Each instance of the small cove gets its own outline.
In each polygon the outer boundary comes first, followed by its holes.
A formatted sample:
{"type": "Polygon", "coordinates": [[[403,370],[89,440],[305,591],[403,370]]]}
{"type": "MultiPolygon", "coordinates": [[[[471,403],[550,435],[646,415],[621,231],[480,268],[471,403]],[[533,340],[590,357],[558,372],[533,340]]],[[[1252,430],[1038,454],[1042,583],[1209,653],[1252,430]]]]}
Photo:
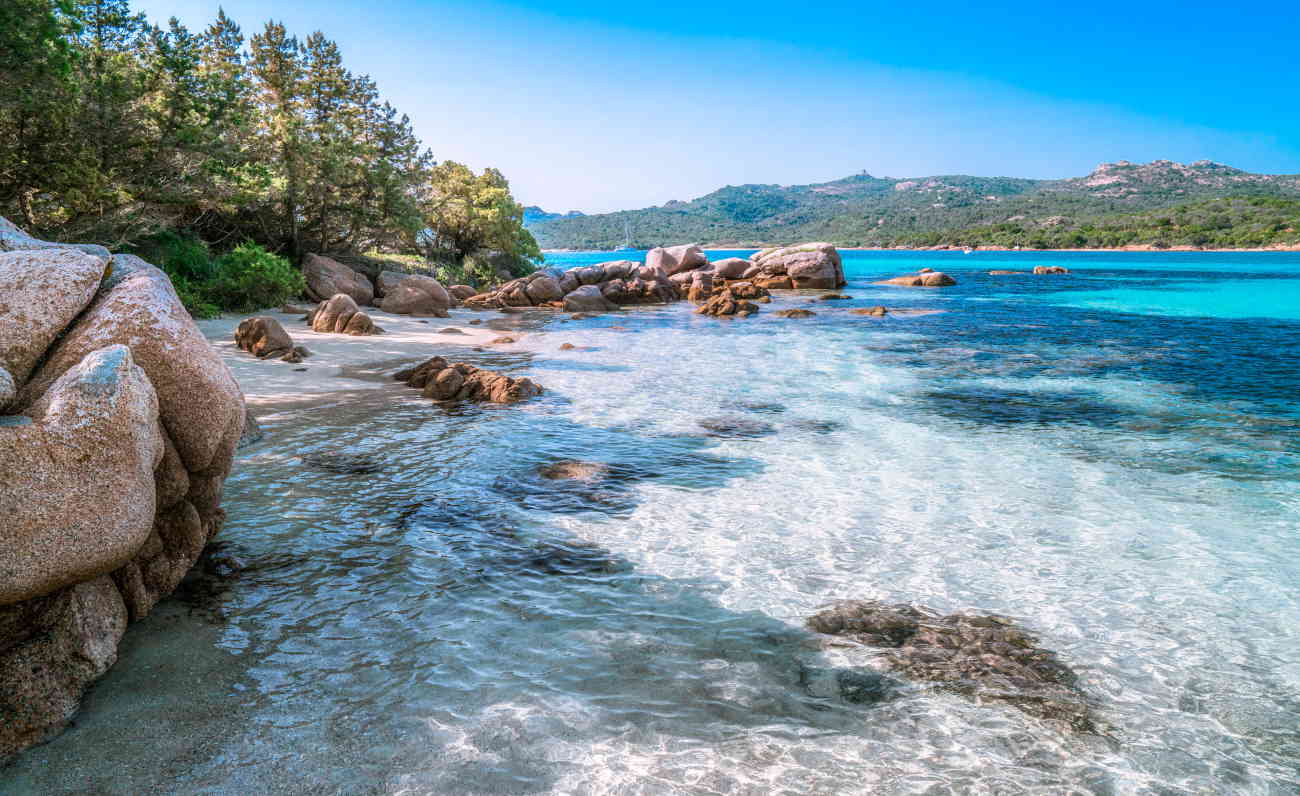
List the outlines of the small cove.
{"type": "MultiPolygon", "coordinates": [[[[636,793],[1293,792],[1300,767],[1300,551],[1299,323],[1285,292],[1300,254],[844,253],[852,301],[807,303],[814,295],[783,294],[753,319],[726,322],[692,315],[686,303],[577,320],[531,312],[514,316],[457,311],[434,329],[484,317],[491,332],[523,335],[513,347],[441,340],[430,351],[539,381],[548,393],[519,407],[439,409],[382,374],[420,357],[383,336],[341,376],[321,375],[310,394],[281,395],[270,384],[258,402],[267,439],[241,452],[223,502],[229,514],[220,549],[233,574],[171,599],[128,634],[119,665],[92,690],[73,729],[0,773],[5,793],[299,791],[306,781],[324,793],[636,793]],[[1018,712],[910,682],[866,705],[832,686],[840,672],[870,670],[872,650],[822,644],[802,623],[829,600],[867,598],[1013,617],[1074,668],[1111,730],[1107,739],[1062,733],[1018,712]],[[562,459],[601,462],[616,476],[592,486],[542,483],[537,469],[562,459]],[[880,287],[870,281],[925,265],[954,274],[959,286],[933,291],[880,287]],[[377,463],[368,473],[309,468],[306,455],[360,454],[377,463]],[[847,311],[877,304],[944,312],[870,319],[847,311]],[[1069,276],[989,277],[988,269],[1069,266],[1069,276]],[[1237,302],[1184,300],[1253,289],[1252,316],[1237,302]],[[815,310],[807,321],[772,317],[789,306],[815,310]]],[[[638,254],[553,255],[561,267],[638,254]]]]}

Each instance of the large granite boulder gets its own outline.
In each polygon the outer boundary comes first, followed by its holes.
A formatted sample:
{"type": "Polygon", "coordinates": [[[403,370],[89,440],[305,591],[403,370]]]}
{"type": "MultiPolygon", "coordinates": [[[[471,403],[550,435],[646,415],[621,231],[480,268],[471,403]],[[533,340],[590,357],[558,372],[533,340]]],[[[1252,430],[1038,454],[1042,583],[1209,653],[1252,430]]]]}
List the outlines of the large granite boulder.
{"type": "Polygon", "coordinates": [[[0,364],[0,520],[0,760],[57,732],[76,709],[83,689],[115,662],[117,644],[128,623],[147,615],[155,603],[174,589],[225,519],[219,500],[246,414],[241,392],[217,353],[198,331],[163,272],[132,256],[117,255],[106,272],[101,251],[88,258],[61,245],[43,249],[26,238],[20,251],[23,280],[0,303],[0,330],[5,336],[5,361],[0,364]],[[52,339],[48,328],[60,318],[65,324],[52,339]],[[6,301],[21,292],[22,303],[6,301]],[[43,284],[50,295],[35,295],[43,284]]]}
{"type": "Polygon", "coordinates": [[[706,266],[708,261],[704,251],[700,246],[693,244],[664,248],[656,248],[649,251],[646,257],[646,265],[663,269],[668,276],[706,266]]]}
{"type": "MultiPolygon", "coordinates": [[[[110,276],[105,279],[94,301],[47,354],[41,366],[20,393],[19,404],[25,406],[47,391],[52,382],[91,352],[116,343],[128,345],[136,363],[144,369],[158,395],[162,421],[186,468],[193,473],[207,473],[223,482],[242,424],[244,411],[242,394],[228,368],[191,320],[165,273],[132,255],[114,255],[110,276]]],[[[217,495],[204,496],[202,503],[216,510],[217,495]]]]}
{"type": "Polygon", "coordinates": [[[68,243],[59,243],[40,240],[35,238],[5,218],[0,217],[0,252],[32,250],[46,250],[58,248],[73,250],[94,255],[106,263],[111,259],[112,255],[106,247],[96,244],[68,243]]]}
{"type": "Polygon", "coordinates": [[[422,390],[424,397],[440,402],[456,402],[471,401],[507,404],[521,401],[542,394],[542,388],[527,378],[512,378],[498,372],[482,369],[463,363],[451,363],[441,357],[434,357],[418,366],[400,371],[394,375],[395,379],[422,390]]]}
{"type": "Polygon", "coordinates": [[[889,670],[983,701],[1003,702],[1033,716],[1059,721],[1078,731],[1096,732],[1096,723],[1089,701],[1076,686],[1077,675],[1052,652],[1039,646],[1036,638],[1007,618],[993,615],[940,614],[917,606],[869,601],[840,601],[809,618],[808,627],[818,633],[847,637],[863,644],[884,649],[882,657],[889,670]]]}
{"type": "Polygon", "coordinates": [[[764,249],[750,258],[757,270],[754,274],[741,274],[746,278],[752,278],[761,286],[771,288],[788,286],[799,289],[835,289],[846,284],[840,255],[835,247],[828,243],[806,243],[793,246],[764,249]]]}
{"type": "Polygon", "coordinates": [[[373,281],[375,298],[380,300],[396,289],[398,284],[408,276],[408,273],[389,270],[383,270],[378,273],[373,281]]]}
{"type": "Polygon", "coordinates": [[[597,285],[585,285],[575,289],[566,295],[564,299],[564,310],[570,312],[600,312],[617,309],[618,305],[606,298],[597,285]]]}
{"type": "MultiPolygon", "coordinates": [[[[440,282],[432,277],[406,273],[400,280],[388,279],[384,297],[378,306],[381,310],[395,314],[449,318],[448,310],[454,302],[452,298],[440,282]]],[[[380,274],[381,280],[391,271],[380,274]]]]}
{"type": "Polygon", "coordinates": [[[155,503],[154,472],[165,450],[158,418],[158,400],[152,384],[132,358],[128,347],[118,344],[92,352],[59,378],[41,398],[25,409],[21,420],[0,432],[0,518],[0,605],[37,597],[113,571],[125,565],[145,543],[152,529],[155,503]]]}
{"type": "Polygon", "coordinates": [[[307,286],[307,295],[315,301],[324,301],[339,293],[349,295],[358,305],[367,306],[374,304],[375,288],[366,276],[328,257],[316,254],[306,254],[302,264],[302,270],[307,286]]]}
{"type": "Polygon", "coordinates": [[[351,297],[345,294],[338,294],[320,303],[307,317],[307,322],[314,332],[337,333],[361,336],[380,333],[378,328],[368,314],[362,311],[351,297]]]}
{"type": "Polygon", "coordinates": [[[527,282],[524,291],[532,305],[543,305],[555,301],[562,300],[564,294],[560,290],[557,280],[547,274],[543,274],[527,282]]]}
{"type": "Polygon", "coordinates": [[[107,263],[98,257],[71,249],[58,248],[43,250],[21,250],[0,254],[0,316],[6,320],[0,327],[0,365],[9,371],[16,383],[25,383],[39,360],[48,348],[84,308],[90,304],[105,274],[107,263]]]}
{"type": "Polygon", "coordinates": [[[463,301],[479,293],[476,289],[468,285],[453,285],[448,288],[448,292],[459,301],[463,301]]]}
{"type": "Polygon", "coordinates": [[[744,278],[746,273],[754,264],[749,260],[733,257],[720,260],[712,264],[712,269],[716,277],[725,280],[736,280],[744,278]]]}
{"type": "Polygon", "coordinates": [[[942,287],[956,285],[956,280],[942,272],[926,270],[915,274],[901,276],[879,281],[874,284],[910,287],[942,287]]]}

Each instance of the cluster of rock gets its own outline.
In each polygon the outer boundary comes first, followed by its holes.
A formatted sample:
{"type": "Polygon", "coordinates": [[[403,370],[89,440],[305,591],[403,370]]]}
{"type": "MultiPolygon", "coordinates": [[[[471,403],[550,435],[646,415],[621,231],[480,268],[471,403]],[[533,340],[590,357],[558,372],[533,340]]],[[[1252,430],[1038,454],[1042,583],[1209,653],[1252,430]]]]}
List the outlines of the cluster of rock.
{"type": "Polygon", "coordinates": [[[815,632],[849,638],[869,646],[886,648],[883,657],[890,670],[918,680],[931,682],[981,701],[992,700],[1010,704],[1033,716],[1064,722],[1078,731],[1097,732],[1094,716],[1085,696],[1075,687],[1076,675],[1051,651],[1039,647],[1037,639],[1005,617],[956,614],[943,615],[907,604],[890,604],[874,601],[843,601],[810,617],[807,626],[815,632]]]}
{"type": "Polygon", "coordinates": [[[241,321],[235,332],[235,342],[238,347],[261,359],[269,359],[273,358],[292,363],[300,363],[310,354],[304,347],[295,345],[290,335],[276,319],[266,316],[258,316],[245,319],[241,321]]]}
{"type": "Polygon", "coordinates": [[[219,499],[245,419],[244,399],[233,377],[188,315],[165,274],[135,256],[110,254],[101,247],[67,247],[37,241],[0,218],[0,284],[7,286],[0,304],[0,760],[55,733],[75,711],[83,689],[115,663],[117,645],[128,623],[146,616],[157,601],[176,587],[225,519],[219,499]]]}
{"type": "Polygon", "coordinates": [[[463,363],[452,363],[441,357],[434,357],[420,365],[399,371],[394,378],[422,391],[424,397],[440,402],[459,402],[470,401],[506,404],[515,403],[542,394],[542,388],[527,378],[512,378],[498,372],[479,368],[463,363]]]}
{"type": "MultiPolygon", "coordinates": [[[[711,303],[719,286],[732,288],[732,299],[742,301],[765,295],[768,289],[834,289],[846,284],[841,259],[835,247],[826,243],[810,243],[797,246],[765,249],[749,259],[729,258],[710,264],[702,248],[695,244],[649,250],[644,264],[623,260],[564,270],[545,269],[507,283],[491,291],[464,299],[464,306],[477,309],[501,309],[531,307],[561,309],[571,312],[600,312],[628,305],[669,303],[684,298],[700,303],[711,303]],[[734,283],[743,281],[750,287],[738,289],[734,283]]],[[[742,314],[742,308],[720,314],[742,314]]],[[[727,307],[725,297],[716,304],[727,307]]]]}
{"type": "Polygon", "coordinates": [[[833,245],[825,243],[806,243],[795,246],[764,249],[752,255],[750,259],[727,258],[714,263],[707,262],[703,250],[696,246],[651,250],[646,261],[669,262],[669,279],[681,289],[689,291],[703,290],[706,295],[710,292],[710,283],[729,283],[743,280],[763,289],[834,289],[846,284],[840,255],[833,245]]]}
{"type": "Polygon", "coordinates": [[[309,313],[305,319],[314,332],[339,333],[357,336],[379,334],[382,330],[376,326],[370,316],[359,308],[357,304],[349,295],[340,293],[321,303],[309,313]]]}
{"type": "Polygon", "coordinates": [[[735,295],[730,288],[722,287],[714,292],[696,311],[697,314],[709,315],[719,317],[727,316],[748,317],[758,312],[759,308],[756,304],[742,299],[735,295]]]}
{"type": "Polygon", "coordinates": [[[348,296],[359,307],[376,306],[382,311],[397,314],[431,317],[448,317],[448,309],[457,305],[460,301],[478,293],[474,288],[464,285],[445,287],[436,279],[427,275],[407,273],[390,270],[380,270],[373,281],[367,276],[332,258],[316,254],[307,254],[303,261],[303,272],[306,282],[308,296],[318,302],[325,302],[340,294],[348,296]]]}
{"type": "Polygon", "coordinates": [[[522,307],[546,307],[573,312],[600,312],[615,309],[623,305],[667,303],[681,298],[662,267],[625,260],[572,268],[565,271],[544,269],[506,283],[490,292],[473,296],[463,301],[466,307],[477,309],[522,307]]]}

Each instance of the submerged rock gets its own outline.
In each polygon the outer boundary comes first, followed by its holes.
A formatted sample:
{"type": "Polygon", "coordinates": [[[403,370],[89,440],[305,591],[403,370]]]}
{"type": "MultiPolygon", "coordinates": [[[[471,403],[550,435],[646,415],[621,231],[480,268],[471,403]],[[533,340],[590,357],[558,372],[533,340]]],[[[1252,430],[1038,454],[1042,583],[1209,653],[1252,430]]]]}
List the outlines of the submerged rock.
{"type": "Polygon", "coordinates": [[[768,423],[739,416],[718,416],[701,419],[696,424],[708,432],[710,436],[728,438],[749,438],[763,436],[775,433],[775,427],[768,423]]]}
{"type": "Polygon", "coordinates": [[[816,313],[809,310],[796,308],[779,311],[775,315],[782,318],[797,319],[814,317],[816,313]]]}
{"type": "Polygon", "coordinates": [[[853,297],[848,295],[836,293],[827,293],[829,294],[824,294],[818,297],[819,302],[820,301],[852,300],[853,297]]]}
{"type": "Polygon", "coordinates": [[[1033,270],[1033,275],[1051,275],[1066,274],[1070,273],[1069,269],[1062,266],[1036,266],[1033,270]]]}
{"type": "Polygon", "coordinates": [[[435,357],[413,368],[403,370],[394,375],[395,379],[422,390],[424,397],[440,402],[476,401],[506,404],[518,402],[542,394],[542,388],[527,378],[512,378],[498,372],[482,369],[463,363],[451,363],[441,357],[435,357]]]}
{"type": "Polygon", "coordinates": [[[304,454],[301,458],[306,465],[312,468],[338,474],[369,474],[377,472],[382,469],[382,463],[372,454],[328,451],[304,454]]]}
{"type": "Polygon", "coordinates": [[[878,305],[868,308],[849,309],[850,314],[878,317],[883,317],[889,314],[889,310],[883,306],[878,305]]]}
{"type": "Polygon", "coordinates": [[[808,627],[815,632],[849,638],[870,646],[886,648],[883,657],[890,670],[921,681],[931,682],[979,701],[1002,701],[1036,717],[1060,721],[1081,732],[1097,732],[1095,718],[1084,694],[1075,687],[1076,675],[1051,651],[1039,647],[1037,639],[1007,618],[991,615],[950,614],[945,616],[908,604],[890,604],[874,601],[840,601],[809,618],[808,627]]]}
{"type": "Polygon", "coordinates": [[[910,275],[906,275],[880,281],[874,284],[903,286],[910,287],[940,287],[956,285],[956,280],[942,272],[931,271],[910,275]]]}
{"type": "Polygon", "coordinates": [[[606,464],[599,462],[593,462],[569,459],[557,461],[538,468],[538,474],[542,477],[549,480],[577,480],[590,482],[600,480],[609,475],[610,467],[606,464]]]}

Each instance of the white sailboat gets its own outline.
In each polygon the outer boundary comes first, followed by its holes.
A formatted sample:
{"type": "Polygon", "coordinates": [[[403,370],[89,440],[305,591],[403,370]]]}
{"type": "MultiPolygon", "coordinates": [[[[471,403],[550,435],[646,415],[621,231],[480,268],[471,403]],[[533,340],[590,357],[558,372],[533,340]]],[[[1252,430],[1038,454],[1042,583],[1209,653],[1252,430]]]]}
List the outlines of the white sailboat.
{"type": "Polygon", "coordinates": [[[634,250],[631,243],[630,230],[630,224],[626,217],[624,221],[625,233],[625,239],[622,247],[614,251],[630,251],[634,250]]]}

